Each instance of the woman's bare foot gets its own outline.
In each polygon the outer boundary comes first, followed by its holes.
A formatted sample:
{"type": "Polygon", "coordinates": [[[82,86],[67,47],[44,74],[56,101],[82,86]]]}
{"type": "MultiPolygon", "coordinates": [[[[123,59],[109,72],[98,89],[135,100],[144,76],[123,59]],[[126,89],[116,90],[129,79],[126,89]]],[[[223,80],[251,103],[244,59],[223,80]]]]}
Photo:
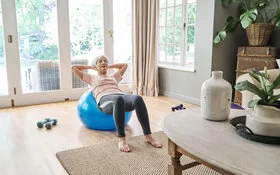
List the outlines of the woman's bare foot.
{"type": "Polygon", "coordinates": [[[154,139],[150,133],[149,135],[145,135],[145,142],[146,142],[157,148],[161,148],[164,146],[162,144],[154,139]]]}
{"type": "Polygon", "coordinates": [[[126,137],[119,137],[118,142],[118,146],[120,151],[125,152],[130,152],[131,151],[129,147],[129,146],[126,141],[126,137]]]}

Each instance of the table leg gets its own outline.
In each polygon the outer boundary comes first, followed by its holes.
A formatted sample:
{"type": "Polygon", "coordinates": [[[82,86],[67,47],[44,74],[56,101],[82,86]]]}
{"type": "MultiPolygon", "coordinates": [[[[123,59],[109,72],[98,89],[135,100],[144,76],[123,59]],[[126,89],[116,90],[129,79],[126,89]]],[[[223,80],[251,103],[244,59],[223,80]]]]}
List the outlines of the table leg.
{"type": "Polygon", "coordinates": [[[168,153],[171,158],[171,161],[168,166],[168,174],[171,175],[182,175],[183,166],[182,166],[180,162],[180,157],[183,155],[177,151],[177,145],[169,139],[168,140],[168,153]]]}

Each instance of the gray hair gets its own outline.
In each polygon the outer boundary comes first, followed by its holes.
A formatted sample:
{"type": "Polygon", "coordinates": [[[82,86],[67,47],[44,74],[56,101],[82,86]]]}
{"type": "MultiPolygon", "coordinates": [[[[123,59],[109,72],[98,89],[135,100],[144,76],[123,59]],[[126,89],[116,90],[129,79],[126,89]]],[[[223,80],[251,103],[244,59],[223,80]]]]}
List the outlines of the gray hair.
{"type": "Polygon", "coordinates": [[[92,65],[96,65],[95,66],[97,65],[97,61],[102,58],[105,58],[109,64],[109,60],[108,57],[104,55],[99,55],[101,56],[97,56],[94,60],[93,58],[92,65]]]}

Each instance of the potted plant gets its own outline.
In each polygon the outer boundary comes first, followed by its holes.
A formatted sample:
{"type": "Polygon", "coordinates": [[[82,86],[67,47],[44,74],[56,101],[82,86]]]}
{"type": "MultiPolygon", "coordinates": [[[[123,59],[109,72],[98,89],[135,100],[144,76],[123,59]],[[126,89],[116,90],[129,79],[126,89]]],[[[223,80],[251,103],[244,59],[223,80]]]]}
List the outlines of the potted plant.
{"type": "Polygon", "coordinates": [[[266,67],[263,73],[255,70],[253,70],[248,74],[255,80],[260,83],[260,87],[257,86],[249,82],[248,80],[240,82],[235,85],[235,90],[242,91],[246,90],[251,92],[259,97],[248,102],[248,108],[254,108],[252,113],[247,115],[246,120],[246,126],[252,130],[254,134],[269,136],[280,137],[280,94],[273,94],[273,90],[277,88],[280,84],[280,73],[278,76],[273,82],[269,82],[269,76],[266,67]]]}
{"type": "Polygon", "coordinates": [[[251,46],[265,46],[268,42],[273,29],[275,26],[280,28],[280,11],[279,4],[278,0],[273,0],[275,1],[269,0],[221,0],[223,6],[227,7],[234,3],[238,3],[238,17],[229,16],[222,30],[219,31],[214,39],[214,43],[219,43],[223,41],[226,37],[228,32],[233,32],[240,24],[246,31],[250,47],[251,46]]]}

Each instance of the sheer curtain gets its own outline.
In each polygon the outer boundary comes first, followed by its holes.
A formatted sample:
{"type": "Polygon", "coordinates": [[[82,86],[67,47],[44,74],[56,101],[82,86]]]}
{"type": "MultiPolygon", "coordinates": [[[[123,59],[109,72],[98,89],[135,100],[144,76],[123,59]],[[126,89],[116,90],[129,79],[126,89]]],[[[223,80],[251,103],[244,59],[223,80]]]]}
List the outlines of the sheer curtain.
{"type": "Polygon", "coordinates": [[[132,6],[133,6],[132,14],[133,18],[133,81],[132,86],[134,94],[150,96],[158,96],[159,91],[158,78],[157,53],[157,19],[159,7],[159,0],[133,0],[132,6]]]}

